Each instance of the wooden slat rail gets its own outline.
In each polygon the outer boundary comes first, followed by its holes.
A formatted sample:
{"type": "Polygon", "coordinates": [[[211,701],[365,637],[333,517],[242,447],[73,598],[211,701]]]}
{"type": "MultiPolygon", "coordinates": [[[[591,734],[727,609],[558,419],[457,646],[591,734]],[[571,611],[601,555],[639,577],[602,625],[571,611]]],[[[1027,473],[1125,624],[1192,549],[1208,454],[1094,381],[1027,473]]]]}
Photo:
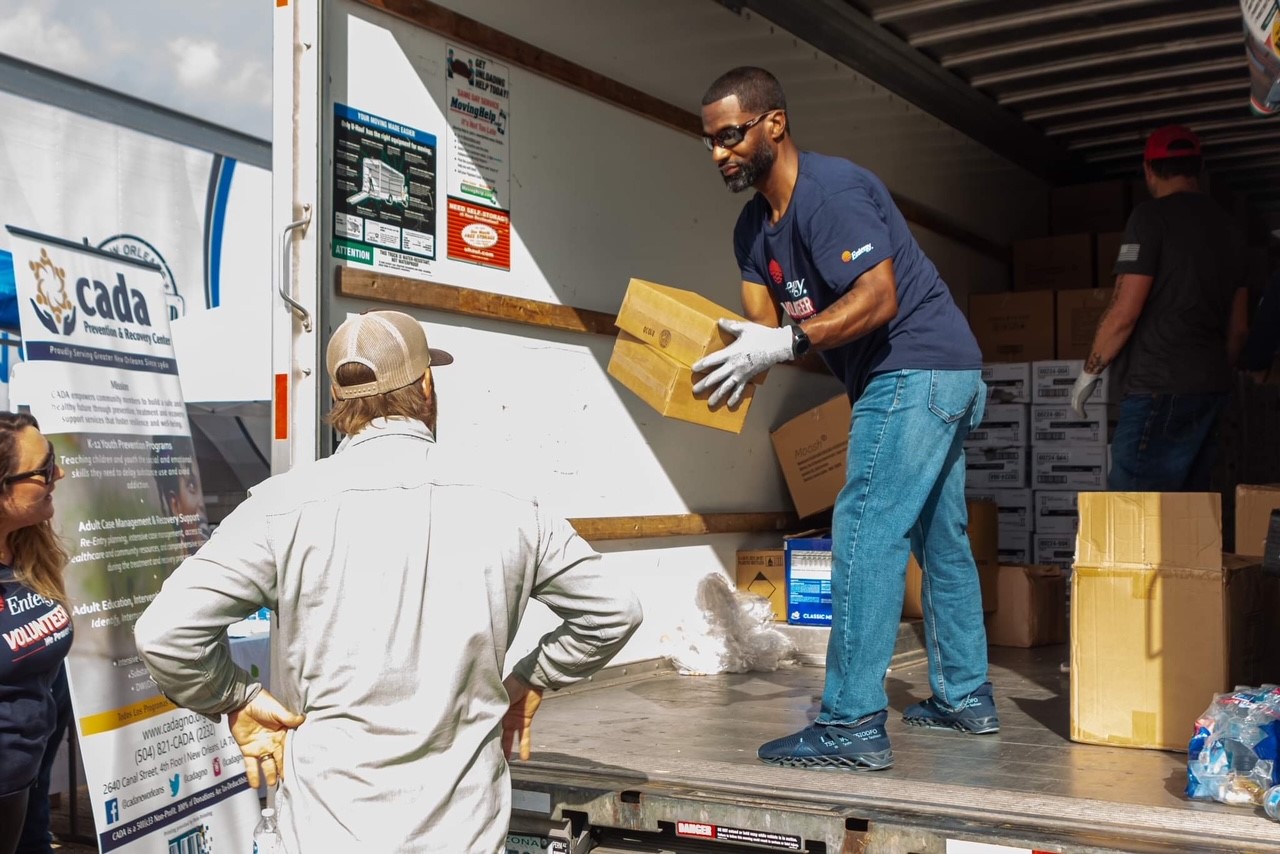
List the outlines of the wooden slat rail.
{"type": "MultiPolygon", "coordinates": [[[[427,0],[357,0],[365,5],[385,12],[433,32],[460,41],[566,86],[691,136],[700,137],[702,133],[700,116],[633,88],[427,0]]],[[[893,193],[893,198],[907,220],[1003,263],[1011,262],[1011,250],[972,231],[944,214],[893,193]]]]}
{"type": "Polygon", "coordinates": [[[793,512],[774,512],[726,513],[571,518],[567,520],[587,542],[615,540],[740,533],[772,533],[796,530],[799,521],[793,512]]]}
{"type": "Polygon", "coordinates": [[[501,320],[527,325],[577,332],[593,333],[614,336],[618,331],[615,325],[616,315],[536,300],[503,295],[442,283],[415,279],[358,268],[339,266],[335,270],[336,288],[339,295],[452,313],[475,317],[501,320]]]}

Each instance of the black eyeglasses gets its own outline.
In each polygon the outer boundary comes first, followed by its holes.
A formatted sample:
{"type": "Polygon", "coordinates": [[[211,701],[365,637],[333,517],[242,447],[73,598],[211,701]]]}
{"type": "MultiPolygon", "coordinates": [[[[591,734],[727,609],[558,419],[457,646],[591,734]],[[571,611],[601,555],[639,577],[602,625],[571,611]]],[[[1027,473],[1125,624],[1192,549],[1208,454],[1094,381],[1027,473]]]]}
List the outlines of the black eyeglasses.
{"type": "Polygon", "coordinates": [[[54,482],[57,470],[56,456],[51,442],[49,445],[49,451],[44,463],[37,469],[8,476],[4,478],[3,483],[6,487],[13,483],[38,477],[42,478],[45,484],[50,484],[54,482]]]}
{"type": "Polygon", "coordinates": [[[708,150],[713,150],[717,147],[728,149],[738,145],[744,140],[747,132],[764,118],[777,110],[771,109],[743,124],[737,125],[730,125],[718,131],[713,135],[703,135],[702,139],[708,150]]]}

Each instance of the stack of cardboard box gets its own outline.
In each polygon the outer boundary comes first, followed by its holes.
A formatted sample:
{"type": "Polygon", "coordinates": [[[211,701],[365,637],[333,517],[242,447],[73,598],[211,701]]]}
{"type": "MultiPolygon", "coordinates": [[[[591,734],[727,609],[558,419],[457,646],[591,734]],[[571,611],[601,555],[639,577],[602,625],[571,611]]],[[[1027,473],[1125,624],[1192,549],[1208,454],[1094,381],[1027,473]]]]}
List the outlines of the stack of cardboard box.
{"type": "Polygon", "coordinates": [[[1032,367],[1033,378],[1031,443],[1033,502],[1033,562],[1070,569],[1074,556],[1078,519],[1076,507],[1078,494],[1083,491],[1098,491],[1106,488],[1109,465],[1108,445],[1110,434],[1105,376],[1085,408],[1087,417],[1078,416],[1070,406],[1070,391],[1084,366],[1081,360],[1055,360],[1035,363],[1032,367]]]}
{"type": "Polygon", "coordinates": [[[1026,564],[1032,561],[1032,493],[1029,487],[1030,417],[1032,396],[1031,367],[1027,362],[985,365],[982,378],[988,387],[988,400],[982,422],[965,439],[967,496],[971,499],[981,499],[994,502],[998,510],[998,559],[1001,564],[1026,564]]]}

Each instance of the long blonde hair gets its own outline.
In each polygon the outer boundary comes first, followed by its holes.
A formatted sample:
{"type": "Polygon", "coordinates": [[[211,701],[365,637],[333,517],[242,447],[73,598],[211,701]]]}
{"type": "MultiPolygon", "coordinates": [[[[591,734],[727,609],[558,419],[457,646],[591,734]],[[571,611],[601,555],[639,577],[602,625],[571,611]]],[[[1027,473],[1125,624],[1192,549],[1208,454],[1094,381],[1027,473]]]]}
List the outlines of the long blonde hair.
{"type": "MultiPolygon", "coordinates": [[[[63,574],[69,555],[54,531],[51,519],[37,524],[21,528],[9,534],[9,545],[13,554],[12,567],[16,580],[47,599],[66,605],[67,598],[63,574]]],[[[14,472],[16,436],[29,427],[40,428],[36,419],[27,413],[0,412],[0,480],[14,472]]]]}

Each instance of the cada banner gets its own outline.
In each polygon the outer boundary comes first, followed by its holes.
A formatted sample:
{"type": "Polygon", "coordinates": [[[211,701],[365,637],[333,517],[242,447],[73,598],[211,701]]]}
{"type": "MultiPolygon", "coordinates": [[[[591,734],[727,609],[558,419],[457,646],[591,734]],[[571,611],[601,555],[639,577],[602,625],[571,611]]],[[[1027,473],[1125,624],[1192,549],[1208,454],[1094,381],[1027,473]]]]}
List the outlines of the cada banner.
{"type": "MultiPolygon", "coordinates": [[[[185,499],[202,491],[171,337],[164,279],[158,266],[8,225],[25,361],[14,367],[13,390],[38,420],[66,476],[56,488],[54,525],[71,555],[65,577],[75,637],[66,663],[75,720],[100,850],[142,854],[193,854],[218,850],[249,850],[259,805],[243,771],[243,758],[226,725],[176,707],[159,692],[137,655],[132,628],[173,570],[208,538],[203,508],[185,499]]],[[[34,649],[62,627],[35,620],[2,640],[34,649]]]]}
{"type": "Polygon", "coordinates": [[[1255,115],[1269,116],[1280,112],[1280,0],[1241,0],[1244,22],[1246,49],[1250,73],[1250,106],[1255,115]]]}

